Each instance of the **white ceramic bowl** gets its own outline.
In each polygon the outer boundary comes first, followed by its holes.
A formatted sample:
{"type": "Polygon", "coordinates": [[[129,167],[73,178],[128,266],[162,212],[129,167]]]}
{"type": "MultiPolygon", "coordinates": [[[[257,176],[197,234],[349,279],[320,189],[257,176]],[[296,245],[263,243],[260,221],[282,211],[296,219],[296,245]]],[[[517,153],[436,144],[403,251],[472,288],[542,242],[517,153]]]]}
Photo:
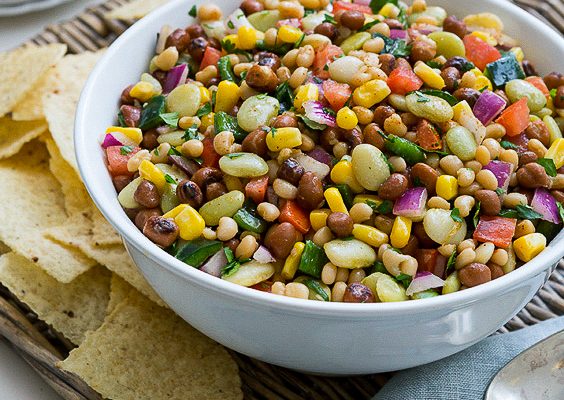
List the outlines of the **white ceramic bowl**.
{"type": "MultiPolygon", "coordinates": [[[[130,254],[149,282],[172,309],[196,328],[227,347],[261,360],[286,367],[321,374],[363,374],[396,370],[428,363],[465,349],[495,331],[511,318],[528,302],[547,279],[555,264],[564,254],[564,231],[559,235],[541,255],[515,271],[494,281],[465,291],[423,300],[393,303],[354,304],[307,301],[272,295],[232,284],[188,266],[157,247],[138,230],[121,209],[109,175],[105,168],[100,142],[106,127],[114,124],[120,93],[124,87],[136,81],[146,68],[153,53],[156,34],[164,24],[183,27],[191,23],[187,13],[193,1],[175,0],[138,22],[121,36],[110,48],[92,73],[82,93],[75,123],[76,153],[83,179],[97,206],[123,237],[130,254]]],[[[495,12],[506,23],[506,31],[520,41],[524,50],[542,74],[561,68],[560,57],[564,53],[564,42],[561,36],[527,13],[503,0],[447,1],[430,1],[459,16],[484,11],[495,12]]],[[[215,2],[222,6],[225,13],[232,11],[238,2],[224,0],[215,2]]]]}

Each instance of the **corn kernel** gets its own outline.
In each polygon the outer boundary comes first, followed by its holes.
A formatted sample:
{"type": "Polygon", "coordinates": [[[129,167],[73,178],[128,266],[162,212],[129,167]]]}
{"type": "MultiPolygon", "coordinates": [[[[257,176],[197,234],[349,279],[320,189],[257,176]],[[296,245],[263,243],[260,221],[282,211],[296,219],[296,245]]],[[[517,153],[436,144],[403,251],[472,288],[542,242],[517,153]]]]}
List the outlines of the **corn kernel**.
{"type": "Polygon", "coordinates": [[[510,49],[510,52],[514,54],[516,59],[518,62],[522,62],[524,59],[524,54],[523,50],[519,47],[514,47],[510,49]]]}
{"type": "Polygon", "coordinates": [[[156,185],[159,191],[163,190],[166,184],[165,174],[149,160],[143,160],[139,167],[139,173],[142,178],[150,181],[156,185]]]}
{"type": "Polygon", "coordinates": [[[238,36],[239,48],[243,50],[249,50],[253,49],[256,45],[257,37],[257,32],[253,27],[247,26],[241,26],[238,30],[238,36]]]}
{"type": "Polygon", "coordinates": [[[374,195],[360,194],[362,195],[357,195],[353,200],[353,204],[361,203],[365,203],[370,205],[372,204],[376,207],[378,207],[382,202],[382,201],[378,196],[374,195]]]}
{"type": "Polygon", "coordinates": [[[174,218],[174,219],[179,228],[179,234],[182,239],[187,240],[192,240],[197,238],[201,236],[205,227],[205,222],[201,215],[195,209],[188,205],[174,218]]]}
{"type": "Polygon", "coordinates": [[[358,118],[354,112],[348,107],[343,107],[337,112],[336,121],[338,126],[343,129],[350,130],[356,127],[358,123],[358,118]]]}
{"type": "Polygon", "coordinates": [[[378,14],[388,18],[395,18],[399,15],[400,11],[398,7],[391,3],[387,3],[379,10],[378,14]]]}
{"type": "Polygon", "coordinates": [[[211,112],[210,113],[202,117],[201,118],[201,122],[200,129],[201,127],[204,131],[207,127],[215,125],[214,124],[214,119],[215,113],[211,112]]]}
{"type": "Polygon", "coordinates": [[[497,45],[497,41],[493,36],[486,32],[482,31],[475,31],[470,34],[482,40],[492,46],[496,46],[497,45]]]}
{"type": "Polygon", "coordinates": [[[545,158],[549,158],[553,160],[556,167],[558,169],[564,166],[564,138],[559,138],[553,142],[545,155],[545,158]]]}
{"type": "Polygon", "coordinates": [[[419,62],[415,65],[414,70],[415,74],[428,86],[434,89],[442,89],[445,85],[444,80],[439,73],[438,73],[429,66],[423,62],[419,62]]]}
{"type": "Polygon", "coordinates": [[[185,208],[189,206],[186,204],[180,204],[174,208],[163,215],[163,218],[171,218],[173,219],[185,209],[185,208]]]}
{"type": "Polygon", "coordinates": [[[491,82],[486,76],[482,75],[476,78],[476,81],[474,87],[475,90],[482,90],[485,88],[492,91],[493,87],[491,82]]]}
{"type": "Polygon", "coordinates": [[[454,176],[448,175],[442,175],[438,177],[436,184],[436,191],[437,195],[438,195],[446,200],[450,200],[456,196],[458,192],[458,185],[457,180],[454,176]]]}
{"type": "Polygon", "coordinates": [[[298,128],[290,127],[284,127],[282,128],[274,128],[270,130],[266,137],[266,144],[270,151],[279,151],[285,148],[292,148],[301,146],[302,142],[302,136],[300,131],[298,128]]]}
{"type": "Polygon", "coordinates": [[[215,112],[223,111],[226,112],[230,112],[237,103],[239,99],[239,87],[233,81],[224,80],[219,83],[216,96],[215,112]]]}
{"type": "Polygon", "coordinates": [[[136,83],[130,91],[130,96],[142,102],[145,102],[155,95],[155,90],[154,86],[150,83],[141,81],[141,82],[136,83]]]}
{"type": "Polygon", "coordinates": [[[199,88],[200,92],[200,101],[202,105],[211,101],[211,95],[210,91],[206,87],[202,86],[199,88]]]}
{"type": "Polygon", "coordinates": [[[305,244],[302,242],[296,242],[293,247],[290,254],[286,259],[281,273],[282,278],[288,280],[292,279],[297,271],[303,252],[305,248],[305,244]]]}
{"type": "Polygon", "coordinates": [[[391,91],[386,82],[382,80],[372,80],[365,83],[359,87],[354,90],[353,95],[353,99],[356,105],[362,106],[366,108],[370,108],[376,104],[384,100],[391,92],[391,91]]]}
{"type": "Polygon", "coordinates": [[[546,246],[546,238],[543,234],[539,233],[531,233],[521,237],[517,239],[513,242],[513,248],[516,254],[519,259],[525,262],[529,261],[540,253],[546,246]]]}
{"type": "Polygon", "coordinates": [[[123,127],[111,126],[106,129],[105,134],[114,133],[120,133],[132,140],[135,144],[140,144],[143,138],[142,130],[138,128],[127,127],[123,127]]]}
{"type": "Polygon", "coordinates": [[[318,210],[313,210],[310,214],[310,219],[311,227],[316,231],[326,226],[326,221],[331,212],[329,209],[316,209],[318,210]]]}
{"type": "Polygon", "coordinates": [[[236,48],[239,48],[239,39],[237,34],[232,34],[225,36],[222,41],[222,44],[227,44],[228,42],[232,45],[230,46],[223,46],[221,47],[227,48],[233,46],[236,48]]]}
{"type": "Polygon", "coordinates": [[[397,216],[394,221],[391,232],[390,237],[392,246],[398,248],[402,248],[406,246],[408,242],[411,233],[412,221],[405,217],[401,216],[397,216]]]}
{"type": "Polygon", "coordinates": [[[300,29],[294,27],[289,25],[284,25],[279,28],[277,36],[280,41],[287,43],[294,43],[298,41],[302,37],[303,33],[300,29]]]}
{"type": "Polygon", "coordinates": [[[305,102],[311,100],[317,101],[319,97],[319,91],[317,86],[312,83],[311,83],[300,86],[298,89],[294,101],[294,107],[299,110],[305,102]]]}
{"type": "Polygon", "coordinates": [[[345,184],[349,186],[353,192],[358,193],[362,192],[364,189],[358,182],[354,175],[352,168],[352,163],[348,159],[343,159],[337,163],[333,167],[331,171],[331,179],[334,183],[339,184],[345,184]]]}
{"type": "Polygon", "coordinates": [[[334,187],[325,189],[324,196],[332,212],[340,212],[344,213],[348,215],[348,211],[345,205],[341,195],[338,189],[334,187]]]}
{"type": "Polygon", "coordinates": [[[371,246],[379,247],[387,243],[389,239],[387,234],[374,227],[366,225],[360,224],[354,224],[352,234],[355,238],[371,246]]]}

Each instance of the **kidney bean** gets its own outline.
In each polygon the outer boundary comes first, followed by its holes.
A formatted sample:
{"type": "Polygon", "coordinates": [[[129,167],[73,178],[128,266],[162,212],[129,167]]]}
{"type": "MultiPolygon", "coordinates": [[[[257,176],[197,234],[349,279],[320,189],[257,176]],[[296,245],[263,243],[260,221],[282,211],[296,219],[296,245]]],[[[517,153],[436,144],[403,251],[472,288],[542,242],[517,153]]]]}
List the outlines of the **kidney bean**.
{"type": "Polygon", "coordinates": [[[124,123],[125,121],[126,126],[131,127],[137,127],[140,119],[141,113],[141,109],[138,107],[123,104],[120,108],[120,111],[123,117],[124,123]]]}
{"type": "Polygon", "coordinates": [[[460,88],[456,90],[455,90],[453,94],[458,100],[462,101],[466,100],[471,107],[473,107],[480,96],[480,92],[474,89],[470,88],[460,88]]]}
{"type": "Polygon", "coordinates": [[[354,129],[344,131],[343,136],[344,140],[346,140],[351,146],[351,150],[358,145],[363,143],[364,139],[363,134],[359,127],[352,128],[354,129]]]}
{"type": "Polygon", "coordinates": [[[557,108],[564,108],[564,85],[560,85],[557,89],[557,92],[555,97],[554,98],[554,106],[557,108]]]}
{"type": "Polygon", "coordinates": [[[234,252],[235,252],[240,243],[240,240],[236,238],[234,238],[224,242],[224,245],[230,249],[234,252]]]}
{"type": "Polygon", "coordinates": [[[157,139],[159,135],[156,130],[152,129],[143,133],[143,138],[140,146],[146,149],[151,150],[157,147],[158,147],[159,143],[157,139]]]}
{"type": "Polygon", "coordinates": [[[388,177],[386,181],[382,184],[378,190],[378,195],[381,199],[388,200],[395,200],[401,196],[408,188],[408,179],[403,175],[398,173],[394,173],[388,177]]]}
{"type": "Polygon", "coordinates": [[[212,182],[214,183],[209,183],[206,187],[206,201],[210,201],[223,195],[227,193],[228,191],[224,183],[220,182],[212,182]]]}
{"type": "Polygon", "coordinates": [[[276,259],[285,259],[290,253],[299,236],[297,231],[291,223],[287,222],[280,223],[282,224],[272,226],[267,232],[264,241],[264,245],[269,249],[276,259]]]}
{"type": "Polygon", "coordinates": [[[526,76],[537,76],[539,75],[534,66],[529,60],[523,60],[522,62],[523,72],[524,70],[526,76]]]}
{"type": "Polygon", "coordinates": [[[419,241],[416,236],[411,235],[409,239],[408,238],[408,243],[401,249],[401,253],[415,257],[416,253],[420,246],[419,245],[419,241]]]}
{"type": "Polygon", "coordinates": [[[194,161],[178,155],[169,155],[168,160],[173,164],[190,177],[196,173],[200,168],[198,164],[194,161]]]}
{"type": "Polygon", "coordinates": [[[345,291],[343,299],[344,302],[359,303],[370,303],[374,302],[375,298],[370,288],[358,282],[348,285],[345,291]]]}
{"type": "Polygon", "coordinates": [[[365,18],[363,13],[359,11],[353,10],[346,10],[341,16],[340,21],[341,25],[354,31],[361,29],[364,24],[365,18]]]}
{"type": "Polygon", "coordinates": [[[363,133],[365,143],[368,143],[380,149],[380,150],[384,149],[385,143],[383,138],[378,132],[382,131],[379,126],[375,123],[370,123],[364,128],[363,133]]]}
{"type": "Polygon", "coordinates": [[[258,53],[254,56],[254,60],[256,61],[259,66],[266,66],[270,68],[275,72],[281,65],[280,59],[275,53],[263,51],[258,53]]]}
{"type": "Polygon", "coordinates": [[[474,195],[475,199],[481,203],[480,212],[485,215],[492,216],[498,215],[501,210],[501,202],[498,195],[492,190],[487,190],[481,189],[476,191],[474,195]]]}
{"type": "Polygon", "coordinates": [[[273,127],[276,128],[289,127],[293,127],[297,128],[298,126],[298,120],[296,116],[295,118],[295,115],[287,113],[283,113],[275,118],[272,124],[273,127]]]}
{"type": "Polygon", "coordinates": [[[396,60],[394,56],[390,54],[380,54],[379,56],[379,60],[381,64],[381,69],[387,74],[385,75],[389,75],[394,68],[395,70],[395,62],[396,60]]]}
{"type": "Polygon", "coordinates": [[[155,184],[147,180],[142,180],[137,188],[134,193],[134,199],[140,204],[144,207],[149,208],[154,208],[160,205],[160,195],[157,188],[155,184]]]}
{"type": "Polygon", "coordinates": [[[490,269],[486,265],[478,263],[472,263],[467,266],[463,268],[458,271],[458,276],[460,281],[464,286],[469,287],[473,287],[490,281],[492,277],[490,269]]]}
{"type": "Polygon", "coordinates": [[[435,193],[436,182],[440,173],[433,168],[426,164],[422,163],[416,163],[411,169],[411,176],[413,180],[418,179],[426,188],[430,196],[435,193]]]}
{"type": "Polygon", "coordinates": [[[179,53],[183,52],[187,49],[190,42],[190,36],[185,29],[175,29],[167,38],[165,44],[165,48],[173,46],[177,49],[179,53]]]}
{"type": "Polygon", "coordinates": [[[535,121],[530,121],[525,131],[525,135],[530,139],[537,139],[542,142],[543,145],[547,147],[550,145],[550,134],[547,127],[543,121],[539,120],[535,121]]]}
{"type": "Polygon", "coordinates": [[[123,104],[130,105],[134,104],[134,99],[131,97],[130,92],[134,85],[133,84],[128,86],[122,91],[120,99],[120,102],[123,106],[123,104]]]}
{"type": "Polygon", "coordinates": [[[374,114],[373,121],[380,126],[383,126],[385,120],[395,113],[395,112],[394,108],[388,105],[382,105],[378,107],[374,110],[374,114]]]}
{"type": "Polygon", "coordinates": [[[240,7],[244,14],[247,16],[254,13],[259,12],[264,10],[264,5],[258,1],[256,0],[245,0],[241,3],[240,7]]]}
{"type": "Polygon", "coordinates": [[[164,218],[161,216],[151,216],[146,222],[143,228],[143,234],[160,247],[166,248],[176,241],[179,233],[179,228],[172,218],[164,218]]]}
{"type": "Polygon", "coordinates": [[[194,24],[187,27],[186,31],[192,40],[193,39],[200,37],[207,38],[205,31],[201,25],[197,24],[194,24]]]}
{"type": "Polygon", "coordinates": [[[463,39],[466,34],[467,30],[466,24],[462,21],[458,20],[456,17],[451,15],[446,18],[443,23],[443,29],[444,31],[453,33],[459,37],[463,39]]]}
{"type": "Polygon", "coordinates": [[[320,135],[320,145],[330,152],[332,152],[332,146],[339,142],[343,132],[340,128],[336,127],[327,127],[320,135]]]}
{"type": "Polygon", "coordinates": [[[185,179],[178,184],[176,190],[176,194],[180,202],[187,204],[195,208],[199,208],[203,202],[203,195],[200,187],[193,182],[187,179],[185,179]]]}
{"type": "Polygon", "coordinates": [[[199,63],[202,61],[205,50],[208,45],[208,40],[203,37],[197,37],[191,39],[187,49],[190,55],[195,61],[199,63]]]}
{"type": "Polygon", "coordinates": [[[425,62],[432,59],[436,56],[436,52],[437,47],[435,42],[425,36],[423,36],[415,40],[412,45],[411,56],[412,62],[421,61],[425,62]]]}
{"type": "Polygon", "coordinates": [[[488,263],[487,265],[490,270],[492,280],[496,279],[504,275],[504,273],[503,269],[500,265],[493,263],[488,263]]]}
{"type": "Polygon", "coordinates": [[[543,79],[549,90],[556,88],[560,86],[564,85],[564,75],[560,73],[556,72],[551,72],[551,73],[544,77],[543,79]]]}
{"type": "Polygon", "coordinates": [[[332,40],[334,40],[337,36],[338,31],[334,24],[327,22],[325,22],[318,25],[314,28],[314,33],[319,34],[320,34],[327,37],[332,40]]]}
{"type": "Polygon", "coordinates": [[[192,181],[199,187],[203,190],[210,184],[221,181],[223,177],[223,173],[218,169],[211,167],[205,167],[200,169],[195,173],[194,173],[192,177],[192,181]]]}
{"type": "Polygon", "coordinates": [[[341,238],[347,237],[352,234],[353,226],[353,220],[349,215],[342,212],[333,212],[328,216],[327,221],[327,225],[331,231],[335,234],[336,237],[341,238]]]}
{"type": "Polygon", "coordinates": [[[255,64],[249,69],[245,78],[248,86],[259,91],[263,91],[270,92],[275,90],[278,84],[278,79],[274,71],[268,66],[255,64]]]}
{"type": "Polygon", "coordinates": [[[441,76],[444,80],[445,84],[445,89],[449,91],[453,91],[458,88],[459,80],[461,76],[460,72],[456,68],[452,67],[447,67],[449,68],[444,68],[441,72],[441,76]]]}
{"type": "Polygon", "coordinates": [[[284,179],[294,185],[298,185],[301,178],[305,172],[303,167],[298,161],[293,158],[287,158],[282,164],[278,170],[277,174],[278,178],[284,179]]]}
{"type": "Polygon", "coordinates": [[[149,209],[144,209],[139,211],[135,217],[134,220],[135,225],[142,231],[148,219],[154,216],[161,216],[162,214],[159,208],[153,208],[149,209]]]}
{"type": "Polygon", "coordinates": [[[298,194],[296,200],[299,205],[307,210],[312,210],[317,208],[324,200],[322,181],[312,172],[305,172],[300,179],[298,186],[298,194]]]}
{"type": "Polygon", "coordinates": [[[112,177],[112,181],[115,188],[118,193],[129,184],[132,180],[131,176],[127,175],[120,175],[112,177]]]}
{"type": "Polygon", "coordinates": [[[242,151],[247,152],[254,153],[260,156],[264,156],[267,154],[268,148],[267,150],[266,139],[267,133],[264,127],[260,127],[255,130],[251,132],[246,136],[242,142],[242,151]]]}
{"type": "Polygon", "coordinates": [[[517,178],[520,186],[524,188],[536,188],[543,187],[547,188],[550,183],[550,179],[544,168],[540,165],[536,163],[529,163],[517,169],[517,178]]]}

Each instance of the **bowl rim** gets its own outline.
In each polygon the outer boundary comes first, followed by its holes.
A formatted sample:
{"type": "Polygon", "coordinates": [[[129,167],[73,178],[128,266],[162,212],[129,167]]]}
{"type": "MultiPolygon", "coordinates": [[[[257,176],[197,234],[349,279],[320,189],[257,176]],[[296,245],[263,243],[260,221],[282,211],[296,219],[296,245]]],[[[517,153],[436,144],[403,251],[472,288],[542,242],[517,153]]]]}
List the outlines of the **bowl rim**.
{"type": "MultiPolygon", "coordinates": [[[[135,36],[137,32],[150,27],[164,15],[175,9],[184,7],[187,0],[173,0],[137,22],[120,36],[106,51],[91,73],[82,91],[76,112],[74,130],[75,151],[80,173],[87,189],[94,202],[103,215],[127,242],[161,267],[177,276],[203,288],[208,289],[218,295],[229,297],[270,308],[293,313],[355,318],[365,316],[410,314],[442,307],[446,310],[463,307],[507,290],[524,281],[547,270],[564,255],[564,231],[563,229],[544,251],[532,260],[508,274],[482,285],[454,293],[413,301],[359,304],[355,303],[321,302],[278,296],[234,284],[188,266],[157,246],[142,234],[129,219],[120,207],[100,201],[98,197],[102,184],[98,176],[98,169],[90,167],[88,154],[93,152],[88,146],[87,131],[90,105],[96,95],[97,81],[105,73],[114,56],[119,55],[120,48],[125,45],[135,36]]],[[[491,3],[507,12],[509,16],[516,13],[527,19],[541,35],[554,34],[555,31],[530,14],[511,3],[503,0],[480,0],[486,4],[491,3]]]]}

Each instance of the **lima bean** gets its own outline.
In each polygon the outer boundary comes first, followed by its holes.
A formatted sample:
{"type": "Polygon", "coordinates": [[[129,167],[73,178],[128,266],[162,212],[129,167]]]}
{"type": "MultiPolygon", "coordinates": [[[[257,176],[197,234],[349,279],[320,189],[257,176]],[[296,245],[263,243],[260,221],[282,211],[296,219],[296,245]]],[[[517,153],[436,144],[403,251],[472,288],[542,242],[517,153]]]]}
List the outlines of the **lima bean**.
{"type": "Polygon", "coordinates": [[[223,280],[243,286],[249,287],[269,279],[274,274],[275,270],[274,266],[270,263],[260,263],[254,260],[249,261],[249,262],[242,264],[236,272],[231,275],[226,277],[222,277],[223,280]]]}
{"type": "Polygon", "coordinates": [[[185,141],[183,138],[186,132],[178,130],[176,131],[169,132],[158,136],[157,141],[159,143],[168,143],[172,146],[176,147],[182,145],[185,141]]]}
{"type": "Polygon", "coordinates": [[[465,221],[459,222],[454,221],[451,216],[451,211],[437,208],[433,208],[428,210],[424,217],[423,222],[424,229],[428,236],[434,241],[442,245],[445,244],[459,244],[465,237],[467,230],[467,226],[465,221]]]}
{"type": "Polygon", "coordinates": [[[508,82],[505,87],[505,91],[510,101],[513,103],[524,97],[527,97],[527,105],[531,113],[539,112],[546,104],[546,98],[540,90],[530,83],[524,80],[519,79],[515,79],[508,82]]]}
{"type": "Polygon", "coordinates": [[[382,276],[386,276],[387,275],[381,272],[375,272],[365,277],[361,282],[363,284],[369,288],[375,296],[376,300],[376,301],[380,301],[377,295],[377,282],[382,276]]]}
{"type": "Polygon", "coordinates": [[[189,83],[178,86],[169,93],[166,99],[166,107],[168,112],[178,112],[179,117],[190,116],[194,116],[198,110],[201,100],[201,94],[198,86],[189,83]]]}
{"type": "Polygon", "coordinates": [[[437,47],[437,56],[443,55],[446,59],[456,56],[465,56],[465,47],[463,42],[458,36],[451,32],[437,31],[429,34],[428,37],[436,43],[437,47]]]}
{"type": "Polygon", "coordinates": [[[199,213],[205,221],[207,226],[217,226],[221,217],[231,217],[242,207],[246,196],[241,191],[233,190],[206,203],[199,209],[199,213]]]}
{"type": "Polygon", "coordinates": [[[356,146],[352,153],[352,167],[354,175],[357,180],[365,189],[375,191],[387,180],[390,175],[389,169],[385,155],[375,146],[368,144],[361,144],[356,146]]]}
{"type": "Polygon", "coordinates": [[[168,175],[174,179],[175,179],[177,183],[185,179],[187,179],[187,175],[182,171],[177,168],[176,166],[168,164],[160,163],[155,165],[163,172],[163,173],[168,175]]]}
{"type": "Polygon", "coordinates": [[[381,302],[392,302],[405,301],[409,299],[405,292],[405,288],[404,288],[390,276],[383,274],[378,279],[376,283],[376,292],[378,297],[381,302]]]}
{"type": "Polygon", "coordinates": [[[333,61],[329,66],[329,73],[332,79],[338,82],[350,84],[352,81],[353,76],[357,73],[364,64],[361,60],[355,57],[349,56],[344,56],[333,61]]]}
{"type": "Polygon", "coordinates": [[[361,49],[363,45],[367,40],[371,38],[370,33],[366,32],[359,32],[350,36],[342,42],[340,46],[344,53],[344,54],[348,54],[350,51],[357,50],[361,49]]]}
{"type": "Polygon", "coordinates": [[[239,153],[234,153],[222,156],[219,162],[220,169],[225,173],[236,177],[249,178],[265,175],[268,171],[268,164],[259,156],[253,153],[248,153],[243,152],[239,153]]]}
{"type": "Polygon", "coordinates": [[[374,249],[365,243],[356,239],[346,240],[337,239],[327,242],[323,247],[327,256],[332,263],[338,267],[351,269],[358,268],[364,268],[373,264],[376,260],[376,253],[374,249]]]}
{"type": "Polygon", "coordinates": [[[442,25],[443,21],[447,18],[447,14],[446,10],[441,7],[433,6],[428,6],[423,12],[413,13],[408,17],[408,21],[410,25],[416,22],[417,19],[422,16],[429,16],[435,18],[437,21],[439,26],[442,25]]]}
{"type": "Polygon", "coordinates": [[[416,93],[412,93],[406,96],[406,102],[408,110],[415,115],[421,118],[425,118],[431,122],[438,123],[448,122],[454,115],[453,109],[447,101],[439,97],[428,95],[423,95],[416,93]]]}
{"type": "Polygon", "coordinates": [[[131,209],[136,209],[142,207],[134,198],[134,194],[137,188],[143,179],[139,177],[130,182],[127,186],[122,189],[118,195],[118,201],[124,208],[131,209]]]}
{"type": "Polygon", "coordinates": [[[243,102],[237,114],[237,121],[240,127],[246,131],[250,132],[264,125],[268,125],[269,121],[278,115],[280,107],[278,100],[272,97],[263,95],[251,96],[243,102]]]}
{"type": "Polygon", "coordinates": [[[162,193],[160,205],[162,211],[165,213],[171,210],[180,204],[179,200],[176,194],[176,185],[167,183],[164,188],[162,193]]]}
{"type": "Polygon", "coordinates": [[[459,290],[461,286],[461,284],[458,277],[458,273],[459,272],[455,271],[445,279],[445,281],[444,285],[442,289],[442,294],[446,294],[455,292],[459,290]]]}
{"type": "Polygon", "coordinates": [[[473,134],[467,129],[462,126],[455,126],[448,131],[446,135],[446,142],[450,150],[463,161],[468,161],[474,159],[477,147],[476,141],[473,134]]]}
{"type": "Polygon", "coordinates": [[[260,11],[247,16],[247,19],[252,26],[256,29],[260,31],[264,32],[271,28],[275,28],[276,24],[280,19],[280,12],[277,10],[263,10],[265,11],[260,11]]]}

